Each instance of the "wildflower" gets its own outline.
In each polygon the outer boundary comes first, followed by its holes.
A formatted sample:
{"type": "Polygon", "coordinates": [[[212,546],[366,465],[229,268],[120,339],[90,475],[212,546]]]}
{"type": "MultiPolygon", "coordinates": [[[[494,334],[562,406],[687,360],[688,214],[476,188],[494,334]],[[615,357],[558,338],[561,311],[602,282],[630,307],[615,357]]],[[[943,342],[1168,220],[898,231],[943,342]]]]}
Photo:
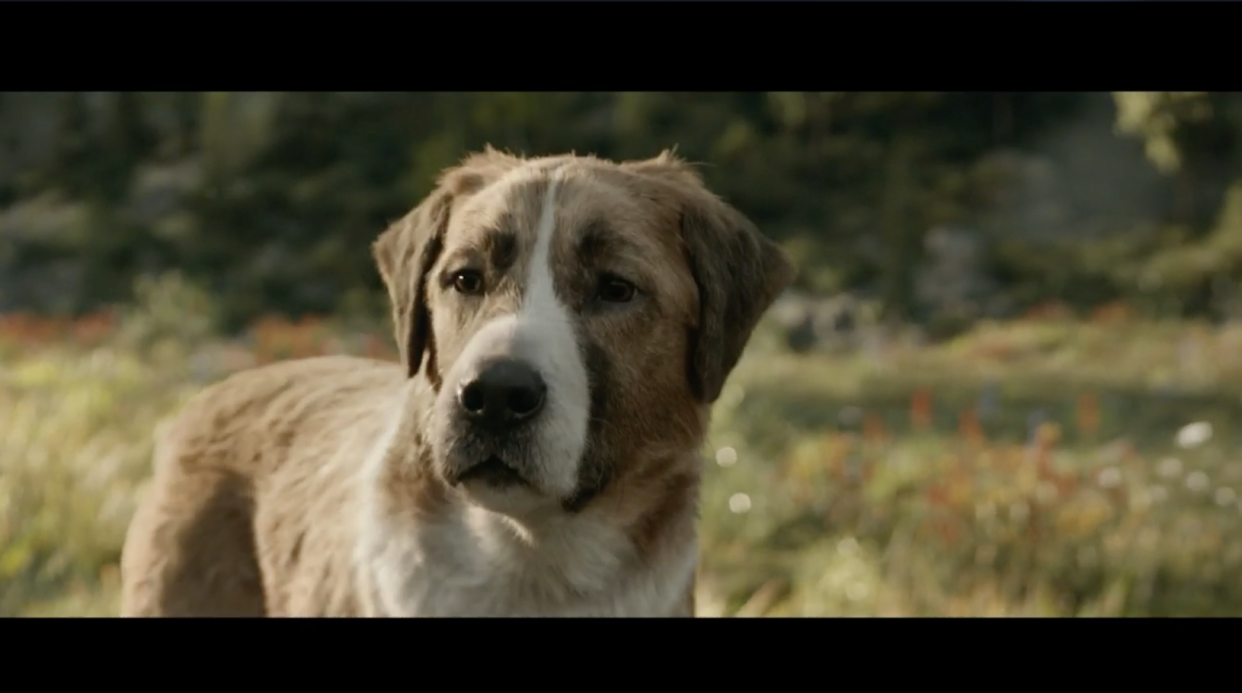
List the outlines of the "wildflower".
{"type": "Polygon", "coordinates": [[[1079,396],[1077,404],[1076,416],[1078,429],[1085,434],[1092,435],[1098,430],[1100,422],[1100,415],[1098,399],[1094,394],[1087,393],[1079,396]]]}
{"type": "Polygon", "coordinates": [[[980,423],[977,409],[972,407],[965,410],[959,415],[959,432],[967,441],[973,444],[980,444],[986,441],[986,437],[980,423]]]}
{"type": "Polygon", "coordinates": [[[1236,492],[1231,488],[1225,487],[1221,487],[1214,493],[1215,502],[1222,507],[1233,504],[1237,498],[1236,492]]]}
{"type": "Polygon", "coordinates": [[[869,412],[864,421],[864,439],[873,443],[881,441],[885,434],[883,421],[878,414],[874,412],[869,412]]]}
{"type": "Polygon", "coordinates": [[[1099,472],[1097,476],[1097,482],[1101,488],[1108,489],[1118,487],[1122,482],[1122,474],[1118,468],[1110,466],[1099,472]]]}
{"type": "Polygon", "coordinates": [[[1042,448],[1049,448],[1059,442],[1061,435],[1060,427],[1056,423],[1050,422],[1043,422],[1036,428],[1035,435],[1037,444],[1042,448]]]}
{"type": "Polygon", "coordinates": [[[1213,428],[1210,422],[1196,422],[1187,425],[1180,429],[1176,435],[1176,441],[1178,446],[1187,449],[1199,446],[1211,439],[1213,432],[1213,428]]]}
{"type": "Polygon", "coordinates": [[[925,389],[919,389],[911,396],[911,424],[917,429],[927,428],[931,424],[932,412],[932,397],[930,392],[925,389]]]}
{"type": "Polygon", "coordinates": [[[732,512],[736,514],[743,514],[748,512],[751,508],[751,499],[746,493],[736,493],[731,496],[728,502],[729,507],[732,512]]]}

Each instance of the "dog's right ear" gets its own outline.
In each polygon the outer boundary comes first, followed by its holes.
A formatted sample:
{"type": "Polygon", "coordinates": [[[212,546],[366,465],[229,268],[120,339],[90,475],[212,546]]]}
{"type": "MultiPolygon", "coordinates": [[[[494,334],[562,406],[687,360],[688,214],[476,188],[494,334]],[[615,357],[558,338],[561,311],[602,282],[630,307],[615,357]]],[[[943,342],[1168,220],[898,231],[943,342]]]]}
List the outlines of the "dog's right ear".
{"type": "Polygon", "coordinates": [[[405,217],[394,223],[377,238],[373,245],[373,255],[391,301],[395,335],[402,362],[409,378],[415,376],[422,366],[424,352],[431,337],[431,321],[426,299],[426,278],[440,254],[444,236],[454,204],[462,198],[473,194],[521,163],[521,159],[494,149],[489,145],[484,152],[467,157],[460,165],[446,170],[439,178],[436,189],[405,217]]]}
{"type": "Polygon", "coordinates": [[[430,330],[430,317],[426,304],[424,278],[438,257],[452,199],[441,190],[437,190],[407,216],[391,225],[373,244],[373,255],[389,295],[392,311],[395,335],[402,363],[406,367],[407,377],[412,377],[419,371],[430,330]]]}

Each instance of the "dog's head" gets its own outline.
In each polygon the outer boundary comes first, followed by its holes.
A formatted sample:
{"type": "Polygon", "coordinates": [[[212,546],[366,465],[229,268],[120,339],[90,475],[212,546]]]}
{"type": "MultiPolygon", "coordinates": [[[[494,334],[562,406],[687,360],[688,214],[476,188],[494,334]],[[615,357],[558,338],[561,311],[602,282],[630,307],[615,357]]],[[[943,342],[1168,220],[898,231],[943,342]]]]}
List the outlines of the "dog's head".
{"type": "Polygon", "coordinates": [[[522,159],[489,148],[444,173],[435,189],[416,209],[381,235],[373,250],[390,295],[402,361],[409,377],[424,376],[437,394],[426,434],[437,475],[478,504],[511,515],[554,503],[570,513],[581,507],[636,461],[694,447],[702,439],[706,408],[715,401],[763,312],[795,276],[786,255],[741,214],[708,191],[691,168],[668,152],[650,160],[617,164],[592,157],[568,156],[522,159]]]}

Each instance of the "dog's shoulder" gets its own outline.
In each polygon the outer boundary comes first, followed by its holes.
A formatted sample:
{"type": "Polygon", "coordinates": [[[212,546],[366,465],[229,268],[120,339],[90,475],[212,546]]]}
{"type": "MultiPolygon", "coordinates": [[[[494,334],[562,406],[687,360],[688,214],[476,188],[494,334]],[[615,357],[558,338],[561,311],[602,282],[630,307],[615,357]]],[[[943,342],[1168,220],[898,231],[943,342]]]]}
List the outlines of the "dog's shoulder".
{"type": "Polygon", "coordinates": [[[387,393],[397,393],[405,379],[397,364],[346,357],[323,357],[281,362],[238,372],[198,392],[156,435],[154,489],[138,510],[128,533],[122,559],[126,580],[125,613],[181,615],[200,614],[248,615],[287,612],[298,599],[310,599],[313,604],[344,604],[337,610],[350,611],[350,599],[339,596],[349,583],[322,558],[348,552],[348,538],[339,532],[351,500],[348,478],[350,444],[360,450],[353,458],[362,459],[366,445],[348,436],[365,437],[368,415],[391,406],[387,393]],[[306,545],[306,567],[322,584],[308,591],[289,562],[306,545]],[[317,521],[328,529],[308,532],[317,521]],[[336,458],[344,464],[325,464],[336,458]]]}
{"type": "Polygon", "coordinates": [[[189,400],[178,417],[179,422],[229,428],[268,416],[279,418],[307,416],[340,402],[331,400],[365,399],[403,380],[399,366],[394,363],[348,356],[326,356],[284,361],[239,371],[203,389],[189,400]]]}
{"type": "MultiPolygon", "coordinates": [[[[327,356],[284,361],[240,371],[207,387],[189,399],[179,413],[157,435],[157,468],[175,458],[183,463],[207,463],[232,467],[265,460],[309,445],[324,444],[351,419],[370,416],[387,401],[385,395],[396,391],[404,379],[398,364],[349,356],[327,356]]],[[[234,470],[248,475],[255,470],[238,468],[234,470]]]]}

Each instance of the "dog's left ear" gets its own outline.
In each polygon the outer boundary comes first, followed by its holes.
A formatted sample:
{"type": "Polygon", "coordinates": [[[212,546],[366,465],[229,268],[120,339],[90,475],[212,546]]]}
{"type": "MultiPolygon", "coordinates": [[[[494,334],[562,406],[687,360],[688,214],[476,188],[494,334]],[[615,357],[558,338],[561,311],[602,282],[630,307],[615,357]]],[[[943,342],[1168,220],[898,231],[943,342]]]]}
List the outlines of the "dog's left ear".
{"type": "Polygon", "coordinates": [[[623,167],[661,180],[672,192],[679,212],[681,236],[700,296],[698,323],[691,338],[688,371],[696,396],[705,403],[712,403],[719,397],[725,381],[737,364],[752,333],[763,314],[796,276],[796,269],[785,252],[762,234],[748,218],[707,189],[696,172],[669,150],[654,159],[628,164],[623,167]]]}
{"type": "MultiPolygon", "coordinates": [[[[496,150],[489,145],[483,152],[469,155],[459,165],[446,169],[437,180],[437,187],[408,215],[392,225],[379,236],[372,246],[373,256],[390,297],[395,333],[402,362],[409,378],[415,376],[421,368],[424,354],[431,339],[431,320],[426,298],[427,290],[427,276],[439,256],[454,202],[477,192],[489,183],[521,163],[518,157],[496,150]]],[[[438,376],[432,363],[426,375],[434,380],[438,376]]]]}

